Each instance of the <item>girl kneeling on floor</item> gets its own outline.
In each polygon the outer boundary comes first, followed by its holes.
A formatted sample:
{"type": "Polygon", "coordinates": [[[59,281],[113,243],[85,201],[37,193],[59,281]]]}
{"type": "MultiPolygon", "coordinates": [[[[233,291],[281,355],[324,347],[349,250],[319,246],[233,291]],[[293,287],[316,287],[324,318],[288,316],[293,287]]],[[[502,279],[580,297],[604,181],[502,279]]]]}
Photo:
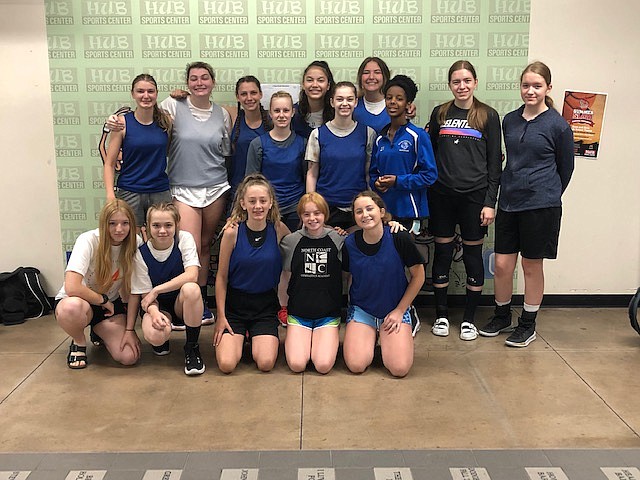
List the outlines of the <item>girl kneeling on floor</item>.
{"type": "Polygon", "coordinates": [[[425,274],[423,265],[425,261],[415,246],[408,232],[391,233],[386,223],[391,217],[379,195],[371,191],[366,191],[357,195],[353,202],[353,210],[356,223],[361,229],[347,237],[343,251],[343,270],[351,272],[352,280],[349,292],[349,304],[346,329],[343,346],[344,359],[347,366],[352,373],[363,373],[372,362],[376,340],[379,335],[383,364],[393,376],[402,377],[407,375],[413,363],[413,344],[410,308],[424,281],[425,274]],[[410,271],[410,281],[405,275],[405,266],[410,271]]]}
{"type": "Polygon", "coordinates": [[[133,211],[123,200],[113,199],[105,204],[99,215],[99,228],[81,234],[76,241],[66,268],[64,284],[56,296],[55,316],[59,325],[72,339],[67,360],[70,369],[85,369],[87,364],[85,328],[90,325],[92,330],[100,337],[114,360],[124,365],[133,365],[138,361],[140,354],[140,342],[134,330],[135,315],[127,319],[125,306],[121,299],[121,293],[129,295],[133,262],[139,239],[136,235],[136,223],[133,211]]]}
{"type": "Polygon", "coordinates": [[[140,305],[143,312],[142,327],[145,339],[151,344],[155,355],[165,355],[169,353],[169,339],[172,329],[172,321],[178,318],[183,320],[186,327],[185,360],[184,372],[188,375],[200,375],[206,370],[200,354],[198,341],[203,310],[203,301],[197,281],[200,268],[198,252],[194,238],[189,232],[179,230],[180,215],[176,207],[170,203],[160,203],[151,206],[147,213],[147,231],[150,241],[140,246],[135,259],[135,268],[132,280],[132,294],[130,298],[130,307],[135,312],[140,305]]]}
{"type": "Polygon", "coordinates": [[[263,175],[254,173],[248,175],[238,187],[230,221],[234,224],[225,229],[221,242],[218,267],[215,284],[215,294],[218,315],[214,335],[214,343],[218,368],[225,373],[232,373],[241,359],[247,331],[251,346],[253,359],[260,371],[270,371],[274,366],[277,358],[279,345],[277,313],[280,307],[277,295],[277,289],[282,268],[282,259],[278,245],[289,230],[280,220],[280,216],[273,188],[263,175]]]}

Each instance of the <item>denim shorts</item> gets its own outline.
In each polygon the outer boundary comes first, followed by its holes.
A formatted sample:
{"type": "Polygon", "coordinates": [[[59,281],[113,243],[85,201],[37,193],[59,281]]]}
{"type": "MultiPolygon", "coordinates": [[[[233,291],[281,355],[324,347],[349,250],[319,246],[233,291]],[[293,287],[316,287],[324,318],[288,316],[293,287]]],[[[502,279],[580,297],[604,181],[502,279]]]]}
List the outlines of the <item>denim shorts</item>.
{"type": "MultiPolygon", "coordinates": [[[[349,305],[347,313],[346,323],[353,321],[359,323],[367,324],[378,331],[385,318],[378,318],[366,312],[360,307],[353,305],[349,305]]],[[[407,309],[404,313],[402,319],[402,323],[410,326],[412,325],[410,313],[410,309],[407,309]]]]}

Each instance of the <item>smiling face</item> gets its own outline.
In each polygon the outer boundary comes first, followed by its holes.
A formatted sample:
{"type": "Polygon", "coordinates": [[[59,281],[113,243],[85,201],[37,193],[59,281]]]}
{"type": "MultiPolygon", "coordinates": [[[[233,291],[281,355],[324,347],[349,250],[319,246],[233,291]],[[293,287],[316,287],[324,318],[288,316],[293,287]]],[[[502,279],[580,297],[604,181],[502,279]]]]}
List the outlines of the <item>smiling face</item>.
{"type": "Polygon", "coordinates": [[[176,232],[176,224],[173,215],[168,211],[160,211],[156,210],[151,213],[150,218],[150,222],[148,226],[148,231],[154,248],[161,250],[168,248],[172,245],[176,232]]]}
{"type": "Polygon", "coordinates": [[[238,90],[236,96],[237,100],[245,111],[254,111],[259,108],[261,100],[263,96],[262,93],[255,82],[243,82],[238,86],[238,90]]]}
{"type": "Polygon", "coordinates": [[[273,121],[274,127],[281,128],[289,128],[293,114],[293,104],[291,98],[287,96],[283,97],[272,97],[270,104],[270,108],[269,113],[273,121]]]}
{"type": "Polygon", "coordinates": [[[314,237],[318,237],[323,231],[325,219],[325,215],[315,202],[307,202],[304,206],[302,213],[300,216],[303,224],[310,236],[314,237]]]}
{"type": "Polygon", "coordinates": [[[142,108],[152,108],[157,102],[158,93],[155,84],[149,81],[141,80],[136,82],[131,92],[132,99],[136,102],[137,107],[142,108]]]}
{"type": "Polygon", "coordinates": [[[545,102],[545,98],[551,90],[551,85],[548,85],[544,77],[531,71],[527,71],[522,77],[520,87],[520,91],[521,97],[524,102],[526,107],[537,109],[541,108],[545,102]]]}
{"type": "Polygon", "coordinates": [[[367,196],[360,196],[353,202],[353,211],[356,224],[364,230],[370,230],[375,228],[381,226],[383,217],[385,213],[385,209],[378,206],[373,199],[367,196]]]}
{"type": "Polygon", "coordinates": [[[323,69],[319,67],[310,67],[303,77],[302,87],[307,96],[310,100],[322,100],[329,89],[329,78],[323,69]]]}
{"type": "Polygon", "coordinates": [[[128,217],[123,211],[115,211],[109,219],[108,224],[109,237],[113,246],[121,245],[130,233],[130,222],[128,217]]]}
{"type": "Polygon", "coordinates": [[[404,117],[408,103],[407,97],[404,89],[397,85],[393,85],[387,89],[385,99],[386,109],[388,114],[391,118],[404,117]]]}
{"type": "Polygon", "coordinates": [[[357,103],[357,98],[355,89],[348,86],[343,86],[336,88],[333,96],[330,100],[331,105],[335,109],[336,117],[343,117],[350,118],[352,115],[357,103]]]}
{"type": "Polygon", "coordinates": [[[383,85],[384,87],[385,80],[382,69],[378,63],[374,61],[369,61],[364,68],[360,79],[361,87],[365,92],[381,92],[383,85]]]}
{"type": "Polygon", "coordinates": [[[474,77],[471,71],[464,69],[454,71],[451,75],[451,78],[449,82],[449,87],[455,97],[456,103],[460,106],[464,105],[467,109],[466,104],[472,101],[475,89],[476,89],[478,82],[474,77]]]}
{"type": "Polygon", "coordinates": [[[215,85],[215,83],[211,75],[207,69],[203,68],[193,68],[189,71],[188,78],[188,88],[192,95],[199,97],[209,97],[215,85]]]}
{"type": "Polygon", "coordinates": [[[273,204],[273,200],[270,195],[270,192],[267,186],[255,184],[248,187],[240,201],[242,209],[246,211],[249,219],[255,221],[266,221],[268,213],[273,204]]]}

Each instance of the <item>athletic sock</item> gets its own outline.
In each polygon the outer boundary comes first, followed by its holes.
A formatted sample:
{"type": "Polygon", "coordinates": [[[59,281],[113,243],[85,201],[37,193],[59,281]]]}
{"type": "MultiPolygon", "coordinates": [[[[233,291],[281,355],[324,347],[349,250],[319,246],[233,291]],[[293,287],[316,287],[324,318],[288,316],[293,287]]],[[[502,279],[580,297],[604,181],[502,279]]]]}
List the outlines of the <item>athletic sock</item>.
{"type": "Polygon", "coordinates": [[[511,308],[511,299],[507,302],[501,302],[495,301],[496,305],[494,313],[497,316],[502,317],[506,317],[509,315],[511,308]]]}
{"type": "Polygon", "coordinates": [[[189,344],[197,344],[199,340],[199,337],[201,328],[200,326],[196,327],[192,327],[187,325],[186,328],[186,343],[189,344]]]}
{"type": "Polygon", "coordinates": [[[436,317],[439,318],[443,317],[448,319],[448,314],[447,295],[448,287],[434,287],[434,292],[436,311],[436,317]]]}
{"type": "Polygon", "coordinates": [[[463,316],[463,321],[474,323],[474,318],[476,310],[480,302],[482,291],[471,290],[467,288],[466,291],[466,301],[465,308],[463,316]]]}

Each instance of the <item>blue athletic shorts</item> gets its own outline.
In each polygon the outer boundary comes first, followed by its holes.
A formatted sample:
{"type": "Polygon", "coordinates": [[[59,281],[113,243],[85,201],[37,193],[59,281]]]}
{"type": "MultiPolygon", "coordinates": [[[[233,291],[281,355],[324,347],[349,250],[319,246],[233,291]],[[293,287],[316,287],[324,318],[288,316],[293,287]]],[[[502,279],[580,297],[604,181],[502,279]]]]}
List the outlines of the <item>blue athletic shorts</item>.
{"type": "Polygon", "coordinates": [[[288,315],[287,320],[287,325],[293,325],[300,326],[307,329],[313,330],[318,328],[327,327],[339,327],[340,323],[340,317],[325,317],[317,319],[309,319],[296,316],[292,315],[288,315]]]}
{"type": "MultiPolygon", "coordinates": [[[[378,318],[366,312],[360,307],[353,305],[349,305],[347,313],[346,323],[353,321],[371,326],[378,331],[385,318],[378,318]]],[[[410,308],[403,313],[402,323],[411,326],[410,308]]]]}

